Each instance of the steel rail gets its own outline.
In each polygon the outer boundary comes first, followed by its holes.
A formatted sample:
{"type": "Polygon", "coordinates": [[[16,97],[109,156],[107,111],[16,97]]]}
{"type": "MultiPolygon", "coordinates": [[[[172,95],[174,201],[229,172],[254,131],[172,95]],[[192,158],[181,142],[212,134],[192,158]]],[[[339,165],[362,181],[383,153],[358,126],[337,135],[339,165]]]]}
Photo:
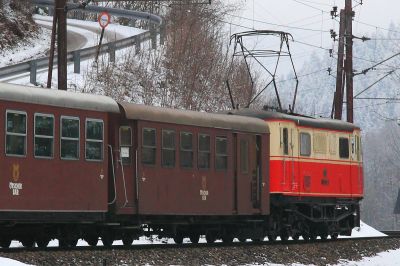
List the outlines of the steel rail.
{"type": "Polygon", "coordinates": [[[113,245],[109,247],[105,246],[86,246],[64,247],[59,247],[55,246],[43,248],[35,247],[31,248],[19,247],[15,247],[4,249],[5,248],[0,249],[0,253],[16,253],[30,251],[49,251],[47,252],[56,251],[95,251],[118,250],[136,250],[155,249],[153,250],[162,249],[173,249],[177,248],[182,249],[208,248],[231,247],[258,246],[264,246],[283,245],[287,246],[294,245],[309,245],[323,243],[333,243],[348,242],[353,241],[355,242],[377,240],[385,240],[399,237],[385,236],[380,236],[376,237],[345,238],[320,240],[322,239],[310,240],[294,240],[282,241],[278,240],[274,241],[270,241],[266,240],[258,242],[246,241],[248,242],[238,242],[226,243],[222,242],[210,243],[188,243],[178,244],[170,243],[148,244],[133,244],[129,246],[121,245],[113,245]]]}
{"type": "MultiPolygon", "coordinates": [[[[80,8],[81,12],[96,13],[106,11],[112,15],[134,19],[146,20],[158,26],[158,28],[162,25],[162,21],[161,17],[148,13],[136,11],[111,8],[106,8],[95,6],[87,6],[84,8],[80,8]]],[[[0,68],[0,79],[2,79],[30,72],[33,65],[39,70],[44,69],[48,67],[49,57],[42,57],[40,58],[34,59],[20,63],[0,68]]],[[[118,50],[132,46],[142,42],[150,40],[152,36],[151,32],[147,31],[142,33],[123,39],[103,44],[100,50],[100,55],[114,50],[118,50]]],[[[78,52],[81,60],[85,60],[94,57],[97,51],[97,46],[67,52],[67,60],[69,63],[74,61],[74,57],[78,52]]],[[[54,1],[50,0],[32,0],[33,3],[39,6],[54,6],[54,1]]],[[[80,6],[77,4],[68,4],[66,8],[75,10],[80,6]]],[[[57,57],[54,57],[54,63],[57,64],[57,57]]]]}

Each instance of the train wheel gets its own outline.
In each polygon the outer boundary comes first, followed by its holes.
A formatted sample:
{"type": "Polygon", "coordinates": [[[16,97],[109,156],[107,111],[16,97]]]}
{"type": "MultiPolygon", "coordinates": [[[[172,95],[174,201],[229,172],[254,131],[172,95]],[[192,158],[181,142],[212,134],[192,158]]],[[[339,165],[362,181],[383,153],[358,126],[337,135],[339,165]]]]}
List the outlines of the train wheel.
{"type": "Polygon", "coordinates": [[[1,239],[0,242],[0,247],[6,249],[10,247],[11,241],[10,239],[1,239]]]}
{"type": "Polygon", "coordinates": [[[303,233],[302,236],[305,241],[309,241],[310,239],[310,234],[306,233],[303,233]]]}
{"type": "Polygon", "coordinates": [[[105,247],[111,247],[114,241],[114,240],[110,235],[106,234],[101,237],[102,242],[105,247]]]}
{"type": "Polygon", "coordinates": [[[312,241],[316,240],[317,236],[318,235],[313,232],[312,231],[309,237],[310,240],[312,241]]]}
{"type": "Polygon", "coordinates": [[[328,236],[328,234],[324,232],[325,233],[321,233],[320,236],[321,240],[326,240],[328,236]]]}
{"type": "Polygon", "coordinates": [[[37,240],[36,243],[39,248],[46,248],[48,245],[50,241],[49,239],[45,238],[41,238],[37,240]]]}
{"type": "Polygon", "coordinates": [[[333,240],[337,240],[338,236],[338,233],[332,233],[331,236],[332,241],[333,240]]]}
{"type": "Polygon", "coordinates": [[[173,238],[173,239],[176,244],[181,245],[183,242],[183,235],[181,233],[177,233],[173,238]]]}
{"type": "Polygon", "coordinates": [[[90,246],[97,246],[98,242],[98,237],[92,236],[88,236],[90,237],[85,237],[84,239],[88,244],[90,246]]]}
{"type": "Polygon", "coordinates": [[[133,237],[130,235],[124,235],[122,238],[123,245],[127,247],[131,246],[133,241],[133,237]]]}
{"type": "Polygon", "coordinates": [[[33,248],[35,244],[35,241],[33,239],[29,238],[25,239],[20,240],[20,241],[25,248],[33,248]]]}
{"type": "Polygon", "coordinates": [[[262,242],[263,240],[263,238],[261,237],[259,238],[251,238],[252,242],[262,242]]]}
{"type": "Polygon", "coordinates": [[[300,234],[298,233],[294,233],[296,234],[293,234],[292,238],[293,240],[298,241],[300,237],[300,234]]]}
{"type": "Polygon", "coordinates": [[[225,235],[222,237],[222,241],[225,243],[232,243],[233,241],[233,236],[232,236],[228,234],[229,235],[225,235]]]}
{"type": "Polygon", "coordinates": [[[268,240],[272,242],[276,241],[277,236],[274,234],[268,234],[268,240]]]}
{"type": "Polygon", "coordinates": [[[195,233],[194,233],[189,236],[191,237],[189,237],[191,242],[194,243],[194,244],[199,242],[200,235],[195,233]]]}
{"type": "Polygon", "coordinates": [[[248,240],[245,238],[239,237],[241,238],[238,238],[239,241],[244,243],[245,242],[248,240]]]}
{"type": "Polygon", "coordinates": [[[215,234],[214,234],[211,232],[207,232],[206,235],[206,242],[210,244],[210,243],[214,243],[216,241],[216,237],[215,234]]]}
{"type": "Polygon", "coordinates": [[[288,233],[286,232],[282,232],[284,233],[281,233],[280,237],[282,241],[286,241],[284,242],[288,241],[289,237],[288,233]]]}

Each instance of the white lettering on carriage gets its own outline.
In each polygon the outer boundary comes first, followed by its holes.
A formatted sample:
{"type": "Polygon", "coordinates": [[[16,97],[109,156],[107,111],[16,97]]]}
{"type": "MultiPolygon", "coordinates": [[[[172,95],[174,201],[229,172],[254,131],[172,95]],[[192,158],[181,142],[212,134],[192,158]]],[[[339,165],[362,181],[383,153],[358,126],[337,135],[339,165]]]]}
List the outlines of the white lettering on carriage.
{"type": "Polygon", "coordinates": [[[10,182],[9,185],[10,190],[12,191],[12,195],[14,196],[18,196],[20,193],[20,189],[21,191],[23,187],[22,183],[16,183],[10,182]]]}

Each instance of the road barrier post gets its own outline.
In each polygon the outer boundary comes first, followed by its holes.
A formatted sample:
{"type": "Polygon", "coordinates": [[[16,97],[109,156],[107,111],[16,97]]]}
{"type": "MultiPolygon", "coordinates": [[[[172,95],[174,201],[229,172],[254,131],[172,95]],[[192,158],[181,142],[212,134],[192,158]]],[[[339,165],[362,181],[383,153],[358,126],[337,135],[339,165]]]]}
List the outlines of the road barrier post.
{"type": "Polygon", "coordinates": [[[166,31],[165,26],[165,24],[162,24],[160,28],[160,45],[164,45],[165,41],[165,36],[166,32],[164,31],[166,31]]]}
{"type": "Polygon", "coordinates": [[[109,43],[108,46],[109,59],[111,63],[112,62],[115,63],[115,52],[116,50],[115,43],[109,43]]]}
{"type": "Polygon", "coordinates": [[[80,72],[80,51],[78,50],[73,52],[74,69],[74,73],[75,73],[79,74],[80,72]]]}
{"type": "Polygon", "coordinates": [[[35,60],[33,60],[29,62],[30,66],[30,83],[36,85],[37,83],[36,77],[37,75],[37,61],[35,60]]]}
{"type": "Polygon", "coordinates": [[[139,35],[135,37],[135,53],[138,54],[140,53],[141,47],[141,38],[139,35]]]}
{"type": "Polygon", "coordinates": [[[151,41],[151,45],[152,49],[156,49],[157,47],[157,33],[156,29],[153,24],[151,24],[150,29],[151,41]]]}

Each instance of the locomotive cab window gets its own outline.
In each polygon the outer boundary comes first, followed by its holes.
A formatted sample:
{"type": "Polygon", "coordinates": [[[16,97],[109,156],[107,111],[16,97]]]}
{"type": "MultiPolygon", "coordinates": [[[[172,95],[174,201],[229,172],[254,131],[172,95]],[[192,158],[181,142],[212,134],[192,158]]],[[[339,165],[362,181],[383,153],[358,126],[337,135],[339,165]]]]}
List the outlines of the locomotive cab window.
{"type": "Polygon", "coordinates": [[[225,170],[227,169],[228,161],[228,149],[227,138],[225,137],[216,137],[216,154],[215,161],[216,159],[216,164],[215,166],[217,170],[225,170]]]}
{"type": "Polygon", "coordinates": [[[339,154],[340,158],[344,159],[348,159],[349,157],[349,139],[347,138],[339,138],[339,154]]]}
{"type": "Polygon", "coordinates": [[[205,134],[199,134],[198,139],[198,168],[201,169],[209,169],[210,167],[210,158],[211,152],[210,145],[210,136],[205,134]]]}
{"type": "Polygon", "coordinates": [[[180,166],[184,168],[192,168],[193,166],[193,134],[188,132],[181,132],[180,135],[180,166]]]}
{"type": "Polygon", "coordinates": [[[6,114],[6,154],[14,156],[26,156],[26,152],[27,122],[27,115],[25,112],[13,111],[7,111],[6,114]]]}
{"type": "Polygon", "coordinates": [[[54,115],[39,114],[35,114],[34,127],[34,153],[35,157],[42,158],[53,158],[54,142],[54,115]]]}
{"type": "Polygon", "coordinates": [[[102,120],[94,119],[87,119],[86,122],[86,135],[85,156],[86,160],[95,161],[102,161],[103,159],[103,151],[104,127],[104,123],[102,120]]]}
{"type": "Polygon", "coordinates": [[[148,165],[155,165],[156,163],[156,129],[150,128],[143,128],[142,133],[142,163],[148,165]]]}
{"type": "Polygon", "coordinates": [[[175,131],[171,130],[163,130],[162,133],[162,166],[165,167],[171,167],[169,168],[175,167],[175,131]]]}
{"type": "Polygon", "coordinates": [[[300,155],[303,156],[310,156],[311,154],[311,137],[309,133],[305,133],[303,132],[301,133],[300,134],[300,155]]]}
{"type": "Polygon", "coordinates": [[[120,156],[123,164],[130,164],[131,162],[131,151],[132,141],[131,128],[126,126],[121,126],[119,130],[120,146],[120,156]]]}
{"type": "Polygon", "coordinates": [[[60,144],[61,148],[61,158],[67,160],[79,160],[79,148],[80,126],[80,122],[79,118],[75,117],[61,117],[61,140],[60,144]]]}

